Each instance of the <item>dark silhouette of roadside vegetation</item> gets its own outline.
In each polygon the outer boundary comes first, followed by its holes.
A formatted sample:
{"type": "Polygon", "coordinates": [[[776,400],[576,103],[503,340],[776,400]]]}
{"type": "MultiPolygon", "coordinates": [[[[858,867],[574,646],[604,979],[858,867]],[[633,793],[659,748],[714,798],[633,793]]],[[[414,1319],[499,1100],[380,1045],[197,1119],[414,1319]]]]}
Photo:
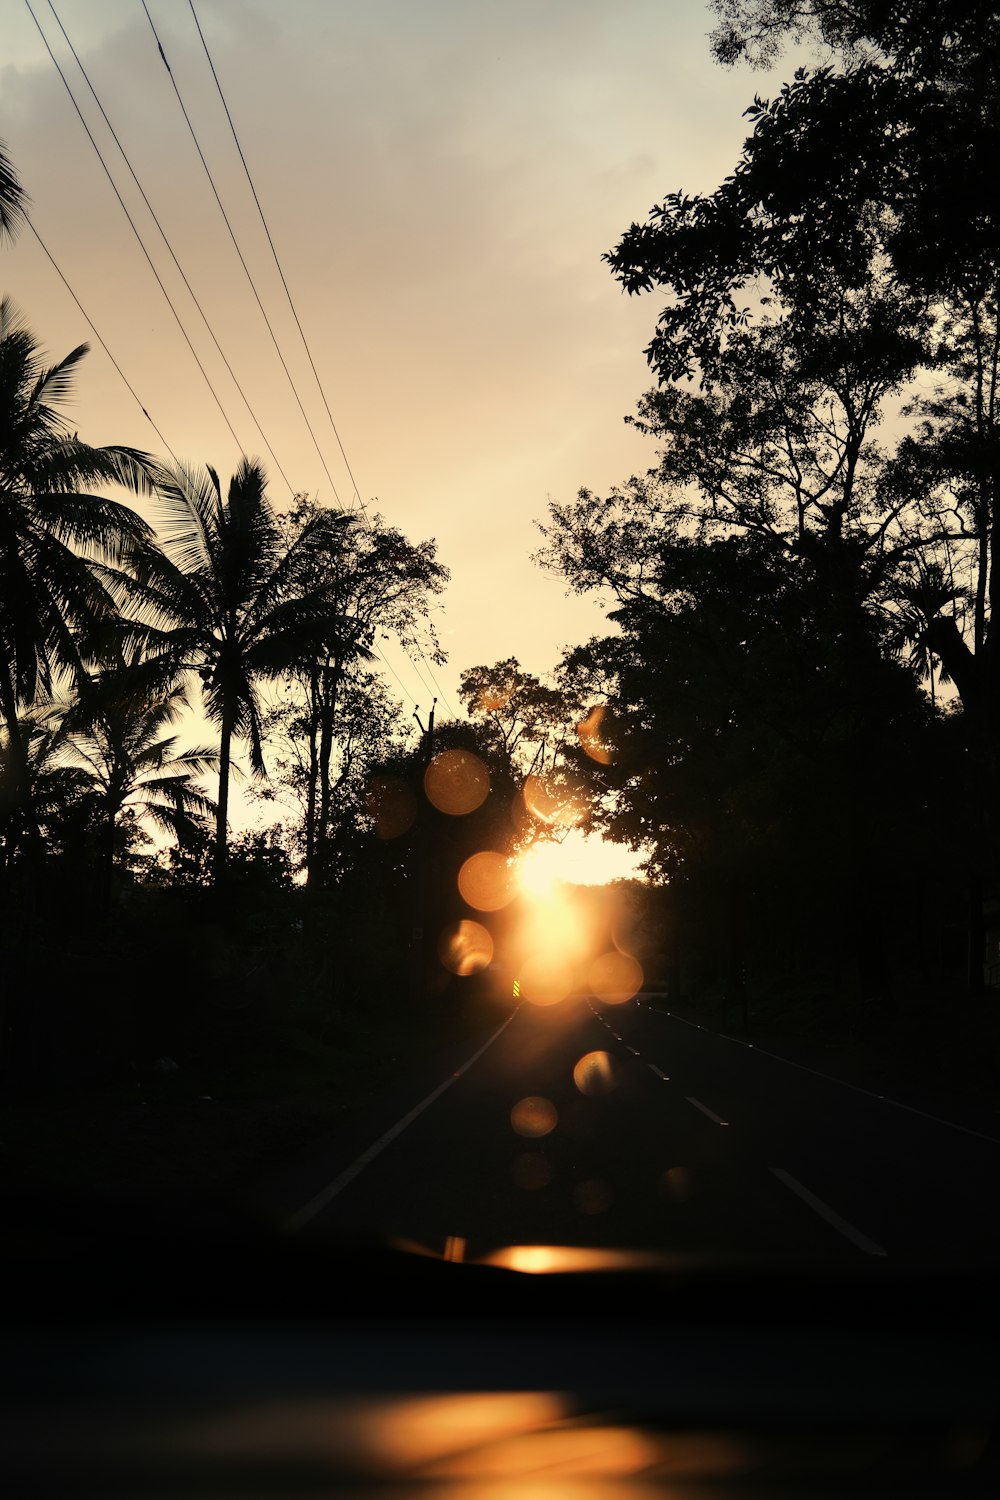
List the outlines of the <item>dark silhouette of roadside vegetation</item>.
{"type": "MultiPolygon", "coordinates": [[[[284,514],[271,508],[264,469],[247,457],[225,488],[217,473],[81,442],[61,413],[85,346],[50,367],[9,301],[0,310],[0,829],[4,1002],[0,1072],[19,1171],[98,1183],[118,1153],[132,1181],[232,1183],[326,1129],[405,1068],[513,1004],[505,966],[518,900],[471,904],[459,878],[472,854],[509,855],[580,826],[643,852],[648,877],[590,902],[595,928],[641,947],[647,985],[678,1011],[865,1067],[992,1092],[1000,969],[1000,242],[996,181],[1000,104],[994,6],[716,0],[712,50],[720,65],[773,63],[788,45],[808,49],[775,99],[748,98],[749,135],[729,177],[705,195],[673,188],[604,255],[611,274],[630,295],[660,295],[647,353],[653,384],[628,420],[650,440],[650,467],[608,492],[550,505],[536,562],[605,607],[608,629],[568,649],[544,681],[509,657],[462,673],[463,720],[408,716],[376,671],[385,636],[443,663],[432,617],[448,577],[433,543],[298,499],[284,514]],[[246,752],[251,794],[283,819],[267,832],[234,833],[228,793],[246,752]],[[449,808],[428,794],[430,767],[451,753],[485,792],[449,808]],[[495,969],[461,947],[473,922],[490,935],[495,969]],[[189,707],[215,731],[189,748],[177,732],[189,707]],[[144,496],[155,524],[141,522],[128,496],[144,496]]],[[[0,154],[0,235],[16,233],[27,200],[10,163],[0,154]]]]}
{"type": "Polygon", "coordinates": [[[676,993],[726,998],[755,992],[760,1015],[778,986],[813,994],[825,1026],[884,1032],[891,1047],[902,1000],[920,992],[943,1028],[956,1000],[981,1015],[1000,982],[1000,638],[995,606],[1000,580],[997,419],[1000,238],[992,162],[1000,134],[995,7],[717,1],[713,48],[720,63],[772,64],[787,44],[807,44],[808,60],[774,98],[749,102],[750,133],[732,173],[710,194],[669,191],[604,257],[629,294],[660,293],[660,308],[646,354],[656,382],[629,419],[657,445],[651,468],[603,497],[584,490],[574,503],[551,506],[538,559],[574,591],[606,598],[617,633],[568,652],[562,670],[608,708],[617,744],[612,766],[588,766],[603,795],[599,820],[609,836],[650,851],[650,872],[666,882],[676,993]]]}

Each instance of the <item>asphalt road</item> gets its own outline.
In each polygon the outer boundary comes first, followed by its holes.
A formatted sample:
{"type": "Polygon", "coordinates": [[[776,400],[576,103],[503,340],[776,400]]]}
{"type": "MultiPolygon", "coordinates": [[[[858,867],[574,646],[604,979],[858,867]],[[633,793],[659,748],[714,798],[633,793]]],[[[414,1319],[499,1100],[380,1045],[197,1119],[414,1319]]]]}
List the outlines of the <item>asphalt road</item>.
{"type": "Polygon", "coordinates": [[[350,1160],[331,1161],[289,1215],[286,1227],[297,1233],[373,1238],[420,1247],[448,1258],[477,1258],[506,1245],[576,1246],[655,1251],[687,1256],[818,1262],[869,1259],[903,1265],[1000,1264],[1000,1141],[833,1080],[658,1011],[643,996],[614,1008],[578,998],[544,1010],[525,1004],[392,1119],[386,1119],[350,1160]]]}

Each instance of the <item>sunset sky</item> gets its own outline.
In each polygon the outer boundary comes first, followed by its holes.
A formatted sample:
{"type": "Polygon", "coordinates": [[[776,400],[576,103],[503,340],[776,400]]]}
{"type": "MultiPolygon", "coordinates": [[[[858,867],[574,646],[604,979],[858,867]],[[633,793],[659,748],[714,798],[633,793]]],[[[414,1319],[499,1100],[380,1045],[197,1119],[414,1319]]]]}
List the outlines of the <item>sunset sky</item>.
{"type": "MultiPolygon", "coordinates": [[[[512,656],[539,675],[603,624],[599,604],[566,598],[563,585],[530,563],[549,500],[568,502],[581,486],[603,490],[653,462],[652,448],[623,422],[650,381],[644,355],[659,305],[654,297],[627,299],[600,258],[668,190],[710,190],[732,167],[748,127],[742,113],[756,92],[774,92],[779,78],[714,65],[706,40],[714,18],[700,0],[290,0],[61,0],[1,0],[0,133],[27,190],[36,229],[170,449],[180,458],[231,474],[241,450],[263,460],[279,507],[294,488],[332,504],[362,500],[415,541],[432,536],[452,577],[438,622],[449,664],[432,670],[385,645],[389,685],[423,717],[437,692],[439,716],[460,711],[456,685],[463,668],[512,656]],[[237,442],[184,340],[31,16],[35,13],[236,434],[237,442]],[[252,418],[179,276],[57,23],[58,15],[254,413],[252,418]],[[196,23],[200,25],[322,385],[317,387],[251,195],[196,23]],[[214,196],[152,32],[151,18],[291,377],[285,371],[214,196]]],[[[53,359],[85,339],[94,347],[79,373],[74,417],[88,442],[123,442],[168,455],[30,230],[1,250],[4,285],[53,359]]]]}

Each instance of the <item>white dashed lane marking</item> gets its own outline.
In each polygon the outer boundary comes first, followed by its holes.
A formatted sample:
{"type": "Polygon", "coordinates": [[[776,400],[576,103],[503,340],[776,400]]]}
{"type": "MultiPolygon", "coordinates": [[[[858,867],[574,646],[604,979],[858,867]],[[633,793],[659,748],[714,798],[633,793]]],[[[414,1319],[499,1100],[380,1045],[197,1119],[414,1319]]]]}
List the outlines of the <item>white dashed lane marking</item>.
{"type": "Polygon", "coordinates": [[[772,1167],[770,1172],[839,1233],[868,1255],[885,1256],[886,1252],[846,1220],[784,1169],[772,1167]]]}
{"type": "Polygon", "coordinates": [[[692,1096],[686,1096],[689,1103],[717,1124],[721,1126],[726,1126],[729,1122],[723,1119],[708,1107],[692,1096]]]}

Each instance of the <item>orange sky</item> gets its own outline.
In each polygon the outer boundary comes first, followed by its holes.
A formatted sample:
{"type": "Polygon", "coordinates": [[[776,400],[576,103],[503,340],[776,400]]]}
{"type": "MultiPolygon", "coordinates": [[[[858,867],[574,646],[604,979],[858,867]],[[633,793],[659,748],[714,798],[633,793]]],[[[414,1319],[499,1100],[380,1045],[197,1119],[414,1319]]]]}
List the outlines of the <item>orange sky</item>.
{"type": "MultiPolygon", "coordinates": [[[[601,491],[654,461],[652,449],[622,421],[650,382],[643,352],[658,312],[656,298],[626,299],[600,256],[668,190],[710,190],[731,168],[746,130],[743,108],[778,78],[720,69],[708,56],[712,13],[698,0],[508,0],[194,0],[199,20],[322,385],[321,396],[286,300],[187,0],[145,0],[292,380],[288,379],[213,195],[140,0],[53,0],[57,12],[289,484],[331,504],[361,498],[415,541],[432,536],[452,577],[438,622],[449,665],[433,670],[385,646],[391,687],[423,716],[437,691],[439,717],[459,708],[456,685],[463,668],[512,656],[542,675],[567,647],[604,628],[599,604],[573,599],[529,561],[549,499],[568,502],[582,485],[601,491]]],[[[176,456],[231,473],[241,449],[265,461],[279,506],[289,494],[132,181],[46,0],[30,1],[239,440],[235,441],[177,326],[25,4],[3,0],[0,133],[25,184],[36,229],[176,456]]],[[[32,235],[2,249],[3,285],[54,358],[86,339],[95,347],[79,373],[75,414],[83,438],[165,451],[32,235]]]]}

